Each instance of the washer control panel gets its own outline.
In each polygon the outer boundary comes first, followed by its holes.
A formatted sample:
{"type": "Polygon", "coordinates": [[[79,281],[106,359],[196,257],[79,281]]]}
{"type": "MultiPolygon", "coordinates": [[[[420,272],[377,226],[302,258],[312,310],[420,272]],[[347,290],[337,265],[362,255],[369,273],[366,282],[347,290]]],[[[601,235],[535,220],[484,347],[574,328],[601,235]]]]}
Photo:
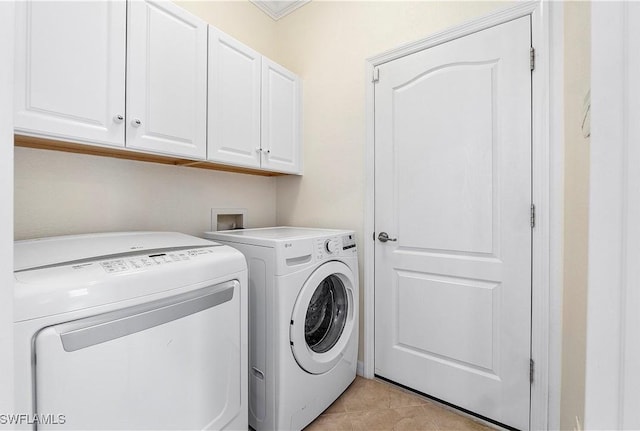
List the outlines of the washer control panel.
{"type": "MultiPolygon", "coordinates": [[[[101,261],[98,264],[108,273],[115,273],[141,269],[148,267],[169,264],[177,262],[190,260],[198,256],[212,253],[214,251],[209,248],[201,248],[197,249],[183,250],[178,251],[145,255],[139,255],[101,261]]],[[[82,266],[78,264],[78,268],[82,266]]]]}
{"type": "Polygon", "coordinates": [[[357,252],[356,251],[355,235],[351,234],[347,235],[344,235],[317,240],[315,250],[317,259],[321,259],[333,256],[350,255],[357,252]]]}
{"type": "Polygon", "coordinates": [[[350,235],[345,235],[341,238],[342,242],[342,250],[346,251],[347,250],[354,249],[356,248],[355,235],[353,234],[348,234],[350,235]]]}

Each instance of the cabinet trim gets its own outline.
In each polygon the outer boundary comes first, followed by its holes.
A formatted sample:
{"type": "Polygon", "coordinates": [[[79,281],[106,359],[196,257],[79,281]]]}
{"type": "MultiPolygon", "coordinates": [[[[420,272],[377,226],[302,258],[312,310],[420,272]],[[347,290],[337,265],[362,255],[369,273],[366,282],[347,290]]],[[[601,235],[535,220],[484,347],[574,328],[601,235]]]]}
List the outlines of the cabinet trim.
{"type": "Polygon", "coordinates": [[[266,171],[232,166],[203,161],[192,160],[159,155],[136,151],[124,148],[117,148],[101,146],[94,144],[85,144],[65,142],[37,137],[16,134],[14,137],[14,143],[16,147],[32,148],[37,149],[58,151],[81,154],[155,163],[212,170],[270,177],[288,175],[283,173],[266,171]]]}

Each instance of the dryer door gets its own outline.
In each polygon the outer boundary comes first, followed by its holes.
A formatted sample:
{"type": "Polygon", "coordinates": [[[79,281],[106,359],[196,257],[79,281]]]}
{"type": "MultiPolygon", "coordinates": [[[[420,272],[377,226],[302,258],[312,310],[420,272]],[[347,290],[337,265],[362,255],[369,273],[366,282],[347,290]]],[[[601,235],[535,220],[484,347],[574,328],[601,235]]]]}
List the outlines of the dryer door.
{"type": "Polygon", "coordinates": [[[307,280],[301,290],[296,301],[291,319],[290,334],[291,348],[294,356],[299,366],[309,373],[316,374],[325,373],[334,367],[340,360],[355,328],[357,291],[356,278],[348,266],[341,262],[331,261],[320,266],[307,280]]]}
{"type": "Polygon", "coordinates": [[[34,339],[36,413],[40,415],[62,414],[64,422],[47,422],[38,424],[38,430],[60,429],[77,430],[99,429],[108,430],[178,429],[221,430],[234,418],[247,413],[241,407],[241,347],[238,342],[241,329],[241,301],[240,284],[234,280],[176,296],[42,329],[34,339]]]}

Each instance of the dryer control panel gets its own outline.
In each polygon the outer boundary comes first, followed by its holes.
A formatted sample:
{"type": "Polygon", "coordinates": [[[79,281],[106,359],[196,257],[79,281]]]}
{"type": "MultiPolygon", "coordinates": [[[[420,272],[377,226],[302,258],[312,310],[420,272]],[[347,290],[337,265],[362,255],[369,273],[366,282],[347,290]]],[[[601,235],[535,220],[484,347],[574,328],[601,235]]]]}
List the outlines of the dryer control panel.
{"type": "Polygon", "coordinates": [[[121,272],[129,270],[134,270],[152,266],[162,265],[177,262],[189,260],[196,256],[213,253],[212,249],[208,248],[195,249],[171,252],[167,252],[145,255],[138,255],[130,257],[101,261],[99,263],[102,268],[108,273],[121,272]]]}

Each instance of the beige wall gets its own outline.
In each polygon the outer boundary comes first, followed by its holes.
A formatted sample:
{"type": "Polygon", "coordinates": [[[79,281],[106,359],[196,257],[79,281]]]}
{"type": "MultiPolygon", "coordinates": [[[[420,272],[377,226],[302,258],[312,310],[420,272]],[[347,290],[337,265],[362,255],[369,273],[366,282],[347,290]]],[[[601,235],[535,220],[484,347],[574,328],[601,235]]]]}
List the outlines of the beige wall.
{"type": "Polygon", "coordinates": [[[589,139],[583,137],[581,127],[584,98],[590,86],[590,2],[568,2],[564,4],[565,28],[565,62],[564,66],[565,104],[565,218],[563,320],[562,386],[561,397],[561,429],[566,430],[574,430],[576,417],[583,423],[584,413],[586,322],[588,243],[589,146],[589,139]]]}
{"type": "Polygon", "coordinates": [[[210,208],[247,208],[248,225],[252,227],[273,225],[275,221],[276,183],[272,178],[110,158],[22,148],[15,148],[15,239],[21,239],[55,235],[126,230],[167,230],[199,235],[210,228],[210,208]]]}
{"type": "MultiPolygon", "coordinates": [[[[360,278],[362,287],[364,200],[365,96],[365,59],[400,45],[426,37],[436,32],[507,6],[505,2],[407,2],[403,1],[359,2],[319,1],[315,0],[278,22],[279,51],[276,60],[302,76],[303,82],[303,103],[304,177],[278,177],[277,198],[277,224],[354,229],[359,239],[361,269],[360,278]]],[[[363,313],[361,313],[360,360],[363,356],[363,313]]]]}
{"type": "Polygon", "coordinates": [[[204,1],[174,0],[179,6],[198,16],[208,23],[214,26],[264,55],[277,61],[274,57],[277,51],[278,43],[276,36],[276,29],[277,23],[248,1],[204,1]]]}

